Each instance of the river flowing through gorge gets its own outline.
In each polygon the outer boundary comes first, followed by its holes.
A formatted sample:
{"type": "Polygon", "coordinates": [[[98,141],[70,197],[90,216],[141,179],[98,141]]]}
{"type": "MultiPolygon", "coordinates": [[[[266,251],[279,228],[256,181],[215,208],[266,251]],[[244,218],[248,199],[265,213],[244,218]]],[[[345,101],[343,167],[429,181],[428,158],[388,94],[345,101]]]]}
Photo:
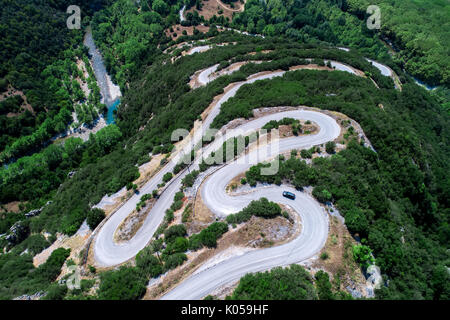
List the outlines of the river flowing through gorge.
{"type": "Polygon", "coordinates": [[[120,103],[121,92],[119,86],[113,83],[110,76],[107,72],[102,56],[95,43],[92,34],[92,30],[90,26],[89,26],[86,31],[84,39],[84,44],[89,50],[90,60],[102,97],[101,102],[107,106],[108,110],[107,114],[106,123],[109,124],[114,123],[114,112],[117,108],[120,103]]]}

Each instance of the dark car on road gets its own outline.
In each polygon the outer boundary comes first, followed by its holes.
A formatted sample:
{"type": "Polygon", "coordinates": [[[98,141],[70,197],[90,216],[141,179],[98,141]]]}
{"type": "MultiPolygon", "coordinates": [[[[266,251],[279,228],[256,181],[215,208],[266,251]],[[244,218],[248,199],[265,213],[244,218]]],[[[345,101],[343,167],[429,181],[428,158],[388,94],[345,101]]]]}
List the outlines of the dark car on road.
{"type": "Polygon", "coordinates": [[[295,194],[292,193],[287,191],[283,191],[283,196],[293,200],[295,200],[296,197],[295,194]]]}

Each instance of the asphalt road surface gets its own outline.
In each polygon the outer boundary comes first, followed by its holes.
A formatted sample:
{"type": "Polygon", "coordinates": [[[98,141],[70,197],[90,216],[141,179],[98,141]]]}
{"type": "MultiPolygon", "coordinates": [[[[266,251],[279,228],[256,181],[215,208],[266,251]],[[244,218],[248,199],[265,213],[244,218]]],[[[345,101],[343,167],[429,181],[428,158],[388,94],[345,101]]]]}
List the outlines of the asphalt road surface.
{"type": "MultiPolygon", "coordinates": [[[[269,269],[276,266],[283,266],[302,261],[318,253],[325,243],[328,232],[328,217],[320,205],[311,197],[286,186],[274,186],[259,188],[248,194],[237,196],[226,195],[225,187],[233,177],[247,170],[250,166],[265,160],[269,160],[283,151],[306,148],[335,139],[340,134],[340,128],[334,119],[320,112],[299,109],[268,115],[248,122],[232,131],[228,136],[236,136],[259,129],[270,120],[278,120],[287,117],[314,121],[320,128],[318,133],[304,136],[285,138],[262,145],[216,171],[205,181],[202,190],[202,197],[206,205],[216,214],[220,216],[238,212],[251,201],[265,197],[272,201],[289,205],[299,214],[302,222],[302,230],[298,237],[288,243],[270,248],[252,251],[242,255],[233,257],[219,263],[188,278],[166,295],[163,299],[200,299],[218,287],[237,280],[248,272],[255,272],[269,269]],[[282,196],[284,189],[296,194],[297,198],[293,201],[282,196]]],[[[114,232],[123,220],[134,210],[142,195],[153,191],[162,180],[164,173],[172,171],[177,161],[171,161],[140,189],[140,195],[135,195],[120,207],[98,232],[93,246],[96,264],[100,266],[114,266],[134,257],[139,251],[145,247],[164,218],[165,211],[172,204],[174,195],[180,188],[182,178],[187,174],[187,170],[173,179],[153,207],[141,227],[133,238],[126,242],[116,243],[113,238],[114,232]]],[[[219,112],[221,105],[234,95],[243,84],[252,83],[259,80],[282,76],[284,71],[275,72],[251,76],[245,81],[237,84],[224,94],[212,109],[198,133],[194,135],[193,142],[179,153],[188,152],[191,145],[197,143],[219,112]]],[[[205,156],[216,149],[223,143],[218,139],[205,148],[205,156]]],[[[199,157],[190,167],[190,170],[198,169],[199,157]]]]}
{"type": "MultiPolygon", "coordinates": [[[[163,175],[168,172],[172,172],[179,158],[174,159],[176,160],[171,161],[163,168],[139,190],[140,194],[134,195],[115,212],[103,226],[99,231],[95,238],[93,248],[96,265],[104,267],[113,266],[122,263],[135,256],[140,250],[144,248],[155,232],[159,225],[163,220],[165,211],[172,204],[175,194],[180,188],[182,178],[188,173],[185,172],[175,177],[165,191],[154,205],[141,227],[132,239],[126,242],[117,243],[113,240],[115,231],[123,220],[134,210],[142,195],[153,191],[162,180],[163,175]]],[[[187,146],[187,151],[181,150],[180,154],[189,152],[191,145],[195,145],[203,136],[205,131],[210,125],[219,112],[221,105],[234,95],[241,86],[246,83],[252,83],[258,80],[266,79],[282,75],[285,72],[274,72],[269,74],[258,75],[236,85],[230,90],[222,96],[213,108],[203,123],[202,130],[198,130],[193,139],[193,143],[187,146]]],[[[191,166],[196,165],[198,161],[191,166]]]]}

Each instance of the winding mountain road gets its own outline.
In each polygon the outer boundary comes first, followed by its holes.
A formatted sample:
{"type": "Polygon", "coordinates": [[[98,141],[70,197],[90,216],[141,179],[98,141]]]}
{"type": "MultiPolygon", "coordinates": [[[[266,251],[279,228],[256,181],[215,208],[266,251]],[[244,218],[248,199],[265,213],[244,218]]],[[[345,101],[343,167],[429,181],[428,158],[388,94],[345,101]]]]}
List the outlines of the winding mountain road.
{"type": "MultiPolygon", "coordinates": [[[[290,242],[279,246],[247,252],[243,255],[232,257],[188,278],[164,296],[161,299],[169,300],[200,299],[222,286],[236,281],[249,272],[257,272],[280,266],[284,266],[300,262],[316,254],[324,246],[328,232],[328,217],[317,201],[305,194],[284,186],[263,188],[246,196],[245,200],[237,196],[234,204],[237,208],[240,201],[242,205],[250,200],[265,197],[272,201],[289,205],[299,214],[302,222],[302,230],[299,236],[290,242]],[[283,189],[295,193],[297,197],[295,201],[285,199],[281,193],[283,189]]],[[[217,193],[223,194],[224,190],[218,190],[217,193]]]]}
{"type": "MultiPolygon", "coordinates": [[[[132,239],[126,242],[116,243],[114,240],[114,233],[122,221],[134,210],[142,195],[153,191],[161,181],[165,173],[172,172],[180,157],[177,157],[171,161],[141,188],[139,195],[135,194],[114,213],[98,232],[95,239],[93,248],[96,265],[103,267],[113,266],[124,262],[135,256],[149,241],[163,219],[165,211],[170,206],[173,201],[175,193],[180,189],[182,177],[183,179],[187,172],[182,173],[173,179],[170,184],[153,206],[142,226],[136,233],[132,239]]],[[[204,135],[204,133],[210,126],[215,117],[219,114],[221,105],[234,95],[242,85],[260,80],[281,76],[285,71],[281,71],[268,74],[255,75],[247,80],[235,85],[219,99],[212,109],[202,125],[202,129],[196,132],[193,139],[194,142],[178,153],[181,154],[186,154],[190,152],[190,146],[197,144],[204,135]]],[[[190,166],[198,165],[199,159],[190,166]]],[[[210,148],[216,144],[211,144],[210,148]]]]}
{"type": "MultiPolygon", "coordinates": [[[[233,257],[191,276],[167,294],[163,299],[199,299],[224,284],[235,281],[248,272],[255,272],[302,261],[318,253],[326,241],[328,230],[328,217],[318,202],[311,197],[286,186],[276,186],[257,188],[252,192],[244,195],[230,196],[225,191],[225,187],[233,177],[245,171],[251,166],[265,160],[269,160],[284,151],[306,148],[333,140],[340,135],[340,127],[333,118],[323,113],[316,111],[298,109],[267,115],[248,122],[227,133],[227,138],[258,130],[270,120],[279,120],[285,117],[314,121],[320,129],[316,134],[286,138],[264,144],[222,167],[212,174],[204,183],[202,190],[202,197],[206,204],[215,214],[222,216],[240,211],[251,201],[265,197],[272,201],[289,205],[299,214],[302,222],[302,230],[298,237],[288,243],[270,248],[252,251],[240,256],[233,257]],[[282,190],[289,190],[297,195],[295,202],[282,197],[282,190]]],[[[119,225],[134,209],[142,194],[151,193],[161,181],[164,174],[172,171],[178,160],[172,160],[140,189],[140,195],[134,195],[116,211],[97,233],[93,246],[96,265],[105,267],[117,265],[132,258],[147,245],[164,217],[165,210],[170,207],[176,193],[181,185],[181,181],[187,172],[186,170],[173,179],[151,209],[142,226],[131,240],[119,243],[114,242],[114,234],[119,225]]],[[[233,97],[242,85],[265,79],[282,76],[286,71],[275,71],[253,75],[229,88],[213,106],[203,123],[201,129],[194,133],[191,144],[178,152],[179,156],[190,152],[191,145],[195,145],[202,137],[220,111],[221,105],[233,97]]],[[[222,144],[223,140],[217,139],[203,149],[204,155],[208,155],[222,144]]],[[[197,169],[202,157],[198,157],[190,166],[190,170],[197,169]]]]}
{"type": "Polygon", "coordinates": [[[301,110],[283,112],[260,118],[249,122],[239,128],[244,132],[259,128],[270,120],[280,120],[285,117],[310,120],[318,124],[320,131],[314,135],[286,138],[279,140],[277,147],[273,147],[274,142],[256,149],[226,165],[215,172],[205,181],[202,189],[202,198],[210,210],[219,216],[223,216],[240,211],[252,201],[265,197],[271,201],[288,205],[300,216],[302,223],[302,230],[298,237],[288,243],[275,247],[253,251],[226,260],[212,267],[195,274],[188,278],[163,297],[163,299],[200,299],[223,285],[236,281],[247,273],[265,270],[278,266],[284,266],[300,262],[311,257],[320,251],[326,241],[328,233],[328,218],[327,214],[317,201],[306,194],[287,186],[274,186],[259,188],[250,193],[238,196],[228,195],[225,189],[234,177],[260,162],[272,158],[280,153],[293,149],[306,148],[333,140],[339,136],[340,128],[334,119],[320,112],[301,110]],[[282,196],[284,189],[296,194],[296,200],[290,200],[282,196]],[[262,147],[266,150],[261,152],[262,147]]]}

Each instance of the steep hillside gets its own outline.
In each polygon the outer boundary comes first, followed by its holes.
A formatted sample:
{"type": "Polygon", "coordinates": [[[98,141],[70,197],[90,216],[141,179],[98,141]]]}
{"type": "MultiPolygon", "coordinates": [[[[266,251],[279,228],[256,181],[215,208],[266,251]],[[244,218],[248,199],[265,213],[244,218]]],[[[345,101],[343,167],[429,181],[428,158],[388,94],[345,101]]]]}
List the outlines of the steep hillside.
{"type": "MultiPolygon", "coordinates": [[[[5,55],[1,75],[9,86],[22,91],[2,101],[0,118],[22,129],[14,135],[2,134],[2,163],[9,163],[0,168],[0,247],[0,298],[6,299],[43,292],[53,299],[139,299],[147,292],[149,280],[162,281],[166,290],[171,289],[179,280],[195,271],[193,262],[225,246],[234,231],[246,227],[253,216],[265,219],[280,218],[288,225],[295,214],[266,199],[254,200],[225,218],[194,220],[199,197],[206,215],[215,213],[205,193],[197,192],[207,177],[222,166],[204,161],[216,154],[228,162],[252,149],[252,136],[245,136],[243,150],[234,149],[227,159],[226,146],[213,141],[190,141],[195,129],[205,126],[217,129],[244,126],[265,116],[274,118],[256,129],[283,126],[288,139],[316,137],[326,133],[333,139],[293,144],[294,148],[272,158],[280,161],[280,171],[268,176],[258,172],[268,164],[255,163],[233,177],[246,192],[261,183],[274,190],[281,185],[310,201],[314,213],[325,211],[315,230],[326,230],[334,209],[345,219],[345,232],[360,242],[342,251],[350,263],[363,271],[375,260],[383,276],[382,286],[375,293],[378,299],[449,299],[448,269],[450,165],[450,115],[428,91],[418,86],[396,61],[391,59],[377,35],[350,25],[358,19],[326,1],[269,1],[264,9],[259,1],[247,1],[243,12],[235,14],[233,21],[224,24],[241,30],[226,29],[206,21],[208,31],[178,36],[173,41],[164,31],[179,23],[183,1],[144,1],[118,0],[92,15],[91,24],[94,38],[114,81],[120,85],[123,95],[115,115],[115,122],[83,140],[73,136],[53,144],[47,141],[74,121],[72,113],[86,114],[76,88],[81,87],[76,78],[85,71],[90,75],[93,94],[83,98],[99,109],[99,95],[86,51],[81,44],[83,30],[71,34],[50,28],[61,40],[58,45],[37,45],[32,40],[13,44],[15,37],[1,41],[4,48],[14,45],[27,52],[5,55]],[[68,290],[66,285],[51,284],[58,278],[67,279],[70,265],[83,267],[85,281],[81,289],[68,290]],[[129,239],[118,249],[109,237],[110,230],[115,237],[116,226],[139,219],[129,239]],[[279,112],[296,112],[306,109],[327,127],[299,118],[274,119],[279,112]],[[62,249],[62,236],[70,237],[81,233],[87,235],[74,251],[62,249]],[[42,253],[49,256],[48,261],[35,268],[33,258],[42,253]],[[173,132],[182,129],[184,134],[178,143],[172,139],[173,132]],[[195,170],[181,160],[194,159],[195,170]],[[367,58],[381,58],[383,65],[372,63],[367,58]],[[35,62],[42,58],[32,73],[26,70],[35,62]],[[197,149],[183,153],[192,142],[197,149]],[[22,110],[29,104],[34,112],[22,110]],[[348,50],[340,45],[359,48],[348,50]]],[[[311,277],[303,268],[292,268],[243,278],[232,297],[238,299],[261,296],[258,291],[266,282],[275,287],[299,275],[296,284],[306,292],[266,292],[265,299],[290,296],[294,298],[345,299],[349,297],[340,284],[330,289],[329,275],[322,271],[311,277]],[[278,275],[283,279],[278,283],[273,279],[278,275]]],[[[45,19],[58,18],[62,24],[65,1],[51,7],[37,1],[26,10],[37,10],[45,19]]],[[[334,281],[339,273],[329,272],[334,281]]]]}

